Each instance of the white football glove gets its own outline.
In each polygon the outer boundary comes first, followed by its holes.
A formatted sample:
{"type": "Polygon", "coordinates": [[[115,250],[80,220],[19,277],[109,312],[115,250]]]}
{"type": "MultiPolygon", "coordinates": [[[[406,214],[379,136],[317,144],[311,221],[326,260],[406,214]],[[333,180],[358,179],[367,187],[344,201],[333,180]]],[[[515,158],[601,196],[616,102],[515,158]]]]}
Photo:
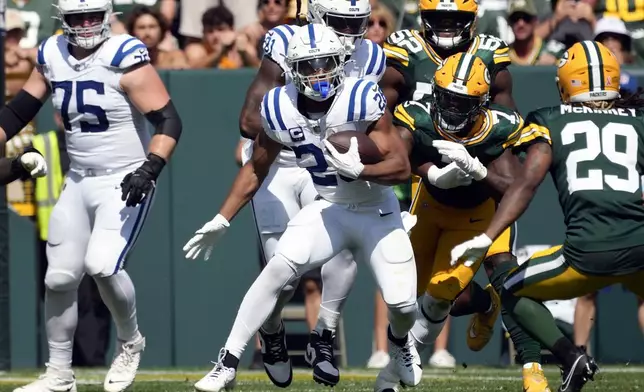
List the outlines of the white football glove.
{"type": "Polygon", "coordinates": [[[204,260],[208,260],[212,253],[214,247],[218,241],[225,233],[230,224],[220,213],[210,221],[206,223],[203,227],[196,231],[194,236],[189,240],[183,248],[183,251],[186,252],[185,258],[194,260],[198,258],[200,254],[204,251],[204,260]]]}
{"type": "Polygon", "coordinates": [[[30,173],[31,177],[36,178],[46,176],[48,168],[44,157],[40,154],[35,152],[26,152],[20,156],[20,162],[24,169],[30,173]]]}
{"type": "Polygon", "coordinates": [[[416,225],[417,221],[417,216],[413,215],[406,211],[402,211],[401,214],[402,221],[404,229],[408,234],[415,225],[416,225]]]}
{"type": "Polygon", "coordinates": [[[461,169],[454,161],[448,165],[442,168],[432,165],[427,172],[427,177],[430,184],[442,189],[448,189],[457,187],[470,185],[472,181],[472,177],[461,169]]]}
{"type": "Polygon", "coordinates": [[[323,142],[329,154],[326,156],[327,162],[337,170],[339,174],[352,179],[357,179],[364,169],[364,166],[361,162],[358,147],[358,142],[356,137],[352,137],[350,140],[350,145],[348,151],[345,153],[339,153],[332,144],[325,139],[323,142]]]}
{"type": "Polygon", "coordinates": [[[461,144],[445,140],[438,140],[431,143],[438,151],[442,155],[448,158],[452,162],[456,163],[459,167],[461,169],[477,181],[484,179],[487,175],[487,168],[476,158],[471,156],[464,146],[461,144]]]}
{"type": "Polygon", "coordinates": [[[474,263],[483,258],[492,244],[492,240],[484,233],[454,247],[451,252],[451,265],[453,266],[462,261],[466,267],[471,267],[474,263]]]}

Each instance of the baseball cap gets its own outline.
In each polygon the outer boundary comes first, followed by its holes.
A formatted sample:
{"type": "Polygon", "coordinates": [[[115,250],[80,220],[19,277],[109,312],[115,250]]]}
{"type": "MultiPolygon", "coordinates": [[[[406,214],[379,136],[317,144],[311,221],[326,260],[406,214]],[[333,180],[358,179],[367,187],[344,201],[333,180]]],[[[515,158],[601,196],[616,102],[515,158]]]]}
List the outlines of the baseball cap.
{"type": "Polygon", "coordinates": [[[524,13],[531,16],[536,17],[537,13],[536,7],[534,4],[533,0],[511,0],[510,5],[508,11],[508,18],[511,18],[512,15],[516,13],[524,13]]]}

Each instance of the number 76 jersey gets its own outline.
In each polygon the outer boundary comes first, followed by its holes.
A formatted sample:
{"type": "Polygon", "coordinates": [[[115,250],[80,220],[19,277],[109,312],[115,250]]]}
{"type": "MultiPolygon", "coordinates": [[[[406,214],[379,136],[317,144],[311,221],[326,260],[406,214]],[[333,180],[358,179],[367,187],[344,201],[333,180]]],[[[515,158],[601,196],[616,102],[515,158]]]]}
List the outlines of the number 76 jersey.
{"type": "Polygon", "coordinates": [[[72,168],[83,169],[113,170],[124,169],[140,164],[145,160],[146,152],[150,137],[145,118],[132,104],[120,86],[120,79],[125,72],[135,66],[149,62],[148,50],[141,41],[127,34],[110,37],[90,56],[82,60],[75,59],[68,50],[69,46],[63,35],[53,36],[42,42],[38,49],[37,63],[40,70],[50,85],[54,107],[60,113],[66,133],[66,140],[72,168]]]}
{"type": "Polygon", "coordinates": [[[644,172],[644,112],[636,109],[615,109],[597,110],[579,106],[561,105],[532,111],[526,118],[526,125],[514,148],[524,150],[533,143],[542,142],[550,144],[552,149],[552,161],[550,172],[556,186],[566,225],[566,243],[578,249],[590,252],[615,250],[644,244],[644,201],[642,197],[642,182],[641,177],[644,172]]]}
{"type": "Polygon", "coordinates": [[[353,180],[340,175],[327,163],[324,151],[323,140],[335,133],[345,131],[366,132],[369,126],[382,117],[386,109],[386,102],[383,94],[375,82],[354,78],[346,78],[334,97],[330,98],[333,102],[326,114],[306,117],[298,109],[298,91],[292,83],[270,90],[264,97],[261,106],[261,117],[264,130],[269,137],[281,144],[291,148],[295,154],[297,165],[310,173],[315,187],[321,197],[329,202],[349,204],[379,202],[383,200],[387,192],[392,192],[391,188],[361,180],[353,180]]]}

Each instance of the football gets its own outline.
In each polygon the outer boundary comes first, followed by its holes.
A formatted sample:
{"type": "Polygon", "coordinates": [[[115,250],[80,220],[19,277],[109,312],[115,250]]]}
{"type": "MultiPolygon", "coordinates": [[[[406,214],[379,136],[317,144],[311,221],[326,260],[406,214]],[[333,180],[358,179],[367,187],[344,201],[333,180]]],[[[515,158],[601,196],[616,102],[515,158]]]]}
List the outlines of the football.
{"type": "Polygon", "coordinates": [[[352,137],[356,137],[358,142],[358,148],[362,163],[367,164],[374,164],[382,161],[383,157],[375,143],[365,133],[354,131],[344,131],[333,134],[326,139],[335,147],[335,149],[340,153],[346,153],[350,145],[350,141],[352,137]]]}

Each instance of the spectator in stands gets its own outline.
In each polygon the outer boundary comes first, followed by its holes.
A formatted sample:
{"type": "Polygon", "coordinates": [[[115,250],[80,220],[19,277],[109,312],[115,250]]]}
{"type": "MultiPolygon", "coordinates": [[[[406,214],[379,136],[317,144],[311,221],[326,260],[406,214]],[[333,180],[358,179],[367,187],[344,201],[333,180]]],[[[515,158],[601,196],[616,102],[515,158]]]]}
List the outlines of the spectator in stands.
{"type": "Polygon", "coordinates": [[[138,38],[147,46],[152,65],[160,69],[184,69],[189,68],[188,62],[186,56],[181,50],[175,49],[165,50],[160,47],[161,42],[168,32],[168,26],[166,21],[159,11],[146,6],[138,6],[133,9],[126,24],[128,33],[138,38]]]}
{"type": "Polygon", "coordinates": [[[236,43],[237,33],[233,30],[234,22],[234,18],[229,9],[222,5],[208,9],[202,16],[203,38],[201,42],[188,44],[185,50],[189,63],[192,68],[210,68],[233,69],[241,67],[243,63],[242,57],[236,49],[236,43]]]}
{"type": "Polygon", "coordinates": [[[10,96],[14,96],[22,87],[34,65],[28,51],[20,47],[20,43],[24,36],[26,24],[22,18],[20,12],[14,9],[7,9],[5,16],[6,35],[4,48],[5,52],[4,56],[6,81],[6,93],[10,96]]]}
{"type": "Polygon", "coordinates": [[[158,14],[166,27],[163,38],[157,46],[160,50],[169,51],[175,50],[179,48],[178,40],[174,37],[170,31],[170,27],[175,19],[177,15],[179,0],[149,0],[143,1],[144,5],[140,5],[138,1],[120,1],[116,0],[114,3],[114,14],[110,20],[112,33],[116,35],[126,33],[132,34],[132,30],[128,28],[127,23],[131,18],[136,9],[145,6],[158,14]]]}
{"type": "Polygon", "coordinates": [[[518,65],[554,65],[557,56],[553,55],[548,56],[549,53],[545,43],[535,32],[538,23],[537,10],[532,0],[513,0],[508,11],[508,22],[512,30],[514,37],[514,41],[510,46],[509,55],[513,64],[518,65]]]}
{"type": "Polygon", "coordinates": [[[263,39],[266,33],[271,29],[286,22],[286,18],[288,9],[289,0],[260,0],[258,6],[258,21],[247,26],[239,32],[236,41],[236,47],[244,61],[244,65],[250,67],[258,67],[260,63],[263,52],[263,39]]]}
{"type": "Polygon", "coordinates": [[[543,39],[549,38],[549,50],[556,52],[560,51],[562,52],[577,42],[585,40],[591,40],[594,36],[593,32],[596,20],[593,11],[593,7],[589,2],[594,0],[552,0],[551,5],[552,11],[552,15],[543,21],[536,30],[536,34],[543,39]],[[559,42],[560,47],[556,48],[552,45],[559,42]]]}
{"type": "Polygon", "coordinates": [[[395,26],[395,22],[393,14],[385,6],[376,5],[372,10],[368,25],[368,29],[366,34],[366,38],[380,45],[382,45],[389,35],[394,32],[395,26]]]}
{"type": "Polygon", "coordinates": [[[206,10],[218,6],[224,6],[232,13],[234,22],[233,28],[237,31],[252,23],[256,22],[257,18],[257,14],[248,10],[256,9],[258,0],[181,0],[180,3],[181,10],[180,15],[179,34],[186,38],[186,44],[202,41],[203,33],[199,22],[206,10]]]}

